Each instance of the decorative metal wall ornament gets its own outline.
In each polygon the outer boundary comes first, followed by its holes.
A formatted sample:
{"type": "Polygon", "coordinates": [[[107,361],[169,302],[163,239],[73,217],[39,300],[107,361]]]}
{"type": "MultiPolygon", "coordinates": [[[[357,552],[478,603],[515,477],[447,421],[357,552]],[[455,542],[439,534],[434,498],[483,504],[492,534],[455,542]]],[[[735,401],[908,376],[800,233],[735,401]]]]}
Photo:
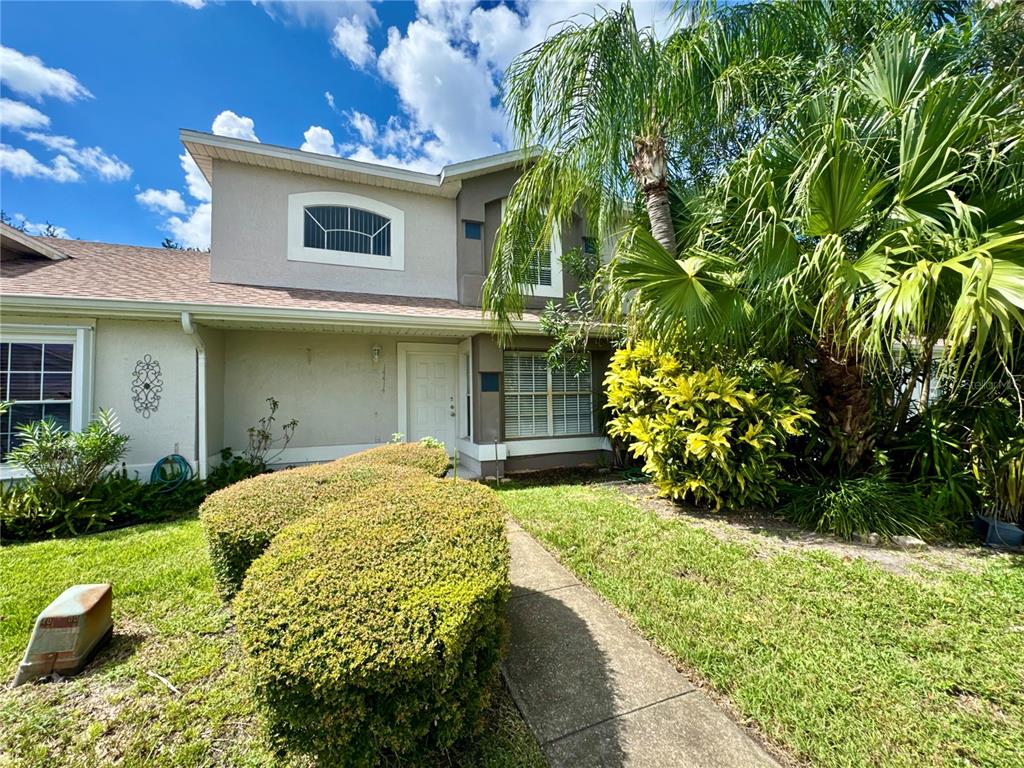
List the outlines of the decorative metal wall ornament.
{"type": "Polygon", "coordinates": [[[132,395],[132,400],[135,410],[147,419],[158,410],[163,385],[161,368],[159,362],[153,359],[151,355],[147,354],[137,362],[133,372],[132,395]]]}

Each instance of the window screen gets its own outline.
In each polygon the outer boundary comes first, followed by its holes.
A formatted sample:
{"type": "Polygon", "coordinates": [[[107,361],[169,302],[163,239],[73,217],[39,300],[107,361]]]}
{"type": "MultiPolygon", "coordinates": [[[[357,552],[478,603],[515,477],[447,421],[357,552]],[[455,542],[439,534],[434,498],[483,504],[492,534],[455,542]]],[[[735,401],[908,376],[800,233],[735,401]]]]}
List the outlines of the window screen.
{"type": "Polygon", "coordinates": [[[348,206],[309,206],[304,209],[304,247],[381,256],[391,256],[391,222],[388,218],[372,212],[348,206]]]}

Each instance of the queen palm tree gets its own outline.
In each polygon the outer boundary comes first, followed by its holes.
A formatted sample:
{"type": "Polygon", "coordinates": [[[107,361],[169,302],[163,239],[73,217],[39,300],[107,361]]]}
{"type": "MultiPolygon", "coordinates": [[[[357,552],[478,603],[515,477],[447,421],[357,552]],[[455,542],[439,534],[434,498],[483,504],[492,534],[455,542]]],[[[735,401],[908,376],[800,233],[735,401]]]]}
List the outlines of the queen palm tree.
{"type": "Polygon", "coordinates": [[[617,300],[632,295],[632,311],[645,332],[663,335],[673,329],[709,336],[756,337],[783,345],[800,333],[813,342],[824,416],[846,468],[868,463],[874,441],[897,428],[907,416],[914,387],[896,388],[889,419],[881,422],[868,394],[868,372],[886,374],[907,365],[911,380],[927,379],[935,346],[943,344],[945,374],[962,379],[983,355],[995,355],[1008,371],[1024,325],[1024,100],[1020,80],[978,67],[958,68],[949,53],[949,29],[928,35],[901,30],[882,34],[854,67],[824,88],[812,90],[730,167],[713,190],[685,202],[677,229],[677,252],[668,252],[640,226],[627,237],[608,273],[617,300]]]}
{"type": "Polygon", "coordinates": [[[826,82],[862,50],[885,24],[907,27],[932,27],[959,3],[905,2],[898,0],[826,0],[718,5],[709,0],[678,4],[673,25],[661,36],[650,28],[638,28],[630,4],[593,18],[578,18],[515,60],[506,73],[505,103],[519,145],[541,149],[510,193],[484,292],[484,306],[504,328],[523,309],[523,293],[535,249],[556,224],[581,214],[600,243],[619,231],[635,212],[643,216],[643,226],[668,255],[674,258],[678,248],[669,181],[705,185],[728,162],[761,137],[793,101],[817,83],[826,82]]]}

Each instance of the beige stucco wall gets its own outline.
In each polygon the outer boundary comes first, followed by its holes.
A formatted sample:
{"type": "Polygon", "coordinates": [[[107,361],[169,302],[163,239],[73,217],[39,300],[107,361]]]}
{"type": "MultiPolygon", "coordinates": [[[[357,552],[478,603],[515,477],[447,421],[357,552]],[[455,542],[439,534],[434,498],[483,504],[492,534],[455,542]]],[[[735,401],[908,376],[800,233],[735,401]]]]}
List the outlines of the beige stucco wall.
{"type": "MultiPolygon", "coordinates": [[[[285,460],[301,461],[304,455],[329,457],[330,451],[306,453],[300,449],[311,447],[358,446],[387,442],[398,429],[397,343],[410,341],[452,343],[456,340],[335,333],[232,330],[224,333],[224,443],[237,451],[247,445],[247,429],[267,413],[266,398],[273,396],[280,402],[279,421],[300,420],[285,460]],[[372,347],[381,346],[380,360],[372,362],[372,347]]],[[[221,447],[210,443],[211,453],[221,447]]]]}
{"type": "Polygon", "coordinates": [[[457,299],[455,204],[454,200],[218,161],[214,165],[211,265],[211,279],[222,282],[457,299]],[[403,271],[287,261],[288,195],[316,191],[346,192],[378,200],[405,212],[405,266],[403,271]]]}
{"type": "Polygon", "coordinates": [[[154,461],[176,451],[192,461],[196,459],[195,430],[196,387],[195,348],[178,323],[99,319],[96,324],[93,404],[96,410],[110,408],[117,413],[124,431],[131,437],[125,461],[130,468],[138,471],[146,480],[154,461]],[[158,409],[146,418],[136,411],[132,401],[133,372],[137,363],[147,353],[160,363],[163,386],[158,409]]]}

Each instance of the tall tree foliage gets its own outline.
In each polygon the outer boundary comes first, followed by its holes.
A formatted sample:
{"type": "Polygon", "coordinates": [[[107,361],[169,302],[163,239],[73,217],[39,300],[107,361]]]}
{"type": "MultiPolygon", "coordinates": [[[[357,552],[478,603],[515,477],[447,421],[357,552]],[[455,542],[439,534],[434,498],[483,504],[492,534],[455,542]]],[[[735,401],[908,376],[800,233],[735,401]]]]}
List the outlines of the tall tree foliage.
{"type": "Polygon", "coordinates": [[[574,22],[517,58],[506,73],[505,102],[519,144],[541,149],[509,196],[484,292],[484,305],[504,330],[523,307],[523,292],[537,248],[544,247],[554,227],[579,214],[600,242],[608,241],[635,215],[641,216],[644,228],[671,258],[678,249],[670,186],[681,181],[688,187],[710,184],[724,164],[750,147],[808,91],[827,83],[868,45],[881,27],[934,28],[960,3],[897,2],[893,0],[809,0],[805,2],[749,3],[722,6],[706,1],[679,4],[675,25],[660,35],[650,28],[638,29],[631,6],[574,22]]]}
{"type": "Polygon", "coordinates": [[[813,342],[822,403],[845,466],[856,467],[868,460],[874,440],[897,427],[907,417],[913,386],[899,393],[887,423],[880,423],[870,401],[867,374],[896,371],[909,359],[912,380],[924,375],[936,344],[944,344],[946,374],[960,379],[985,355],[995,355],[1008,370],[1024,323],[1024,93],[1019,80],[959,55],[973,31],[949,27],[933,33],[887,28],[855,64],[808,92],[731,165],[710,191],[687,198],[677,217],[678,254],[670,254],[640,226],[625,238],[609,271],[613,303],[630,295],[632,312],[649,334],[680,332],[744,339],[756,334],[782,345],[802,334],[813,342]]]}

